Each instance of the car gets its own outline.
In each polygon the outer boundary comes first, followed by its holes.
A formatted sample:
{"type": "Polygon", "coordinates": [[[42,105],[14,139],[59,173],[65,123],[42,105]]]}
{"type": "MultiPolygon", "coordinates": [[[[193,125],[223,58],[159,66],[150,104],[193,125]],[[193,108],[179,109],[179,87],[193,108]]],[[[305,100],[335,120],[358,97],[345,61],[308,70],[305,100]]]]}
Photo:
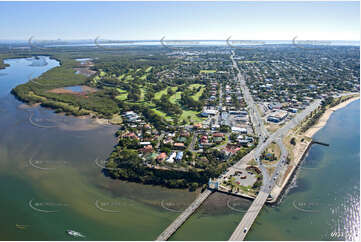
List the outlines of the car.
{"type": "Polygon", "coordinates": [[[247,227],[245,227],[243,231],[245,234],[247,231],[247,227]]]}

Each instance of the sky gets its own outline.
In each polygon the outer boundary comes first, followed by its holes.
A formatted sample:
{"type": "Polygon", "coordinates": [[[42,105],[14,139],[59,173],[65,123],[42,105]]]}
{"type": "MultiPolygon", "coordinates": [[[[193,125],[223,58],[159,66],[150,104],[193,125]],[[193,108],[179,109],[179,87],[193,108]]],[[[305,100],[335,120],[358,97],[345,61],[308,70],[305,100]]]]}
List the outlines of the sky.
{"type": "Polygon", "coordinates": [[[56,40],[95,39],[98,35],[102,39],[125,40],[158,40],[162,38],[177,40],[224,40],[232,35],[232,40],[289,40],[296,36],[301,40],[360,40],[360,2],[0,2],[0,40],[26,40],[32,35],[34,39],[43,40],[56,40]]]}

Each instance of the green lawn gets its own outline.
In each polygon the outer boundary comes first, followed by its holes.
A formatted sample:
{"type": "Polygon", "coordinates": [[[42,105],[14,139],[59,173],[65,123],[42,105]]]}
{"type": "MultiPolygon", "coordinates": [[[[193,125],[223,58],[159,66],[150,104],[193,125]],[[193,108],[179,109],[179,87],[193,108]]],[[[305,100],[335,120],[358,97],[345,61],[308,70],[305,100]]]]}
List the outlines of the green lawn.
{"type": "Polygon", "coordinates": [[[106,72],[105,72],[101,70],[99,75],[101,76],[99,77],[102,77],[106,75],[106,72]]]}
{"type": "Polygon", "coordinates": [[[184,120],[188,123],[192,122],[190,121],[197,122],[201,122],[204,120],[200,117],[198,117],[198,115],[200,112],[189,110],[183,110],[183,112],[181,116],[180,117],[181,123],[184,120]],[[189,120],[188,118],[189,116],[189,120]]]}
{"type": "Polygon", "coordinates": [[[214,73],[217,71],[215,70],[200,70],[200,73],[214,73]]]}

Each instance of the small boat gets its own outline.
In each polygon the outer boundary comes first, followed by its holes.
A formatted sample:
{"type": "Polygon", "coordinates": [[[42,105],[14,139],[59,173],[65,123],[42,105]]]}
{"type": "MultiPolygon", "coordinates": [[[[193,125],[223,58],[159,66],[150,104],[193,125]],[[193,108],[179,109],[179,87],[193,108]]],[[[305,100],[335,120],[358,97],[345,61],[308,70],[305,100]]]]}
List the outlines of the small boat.
{"type": "Polygon", "coordinates": [[[27,225],[22,225],[16,224],[16,228],[19,229],[25,229],[29,226],[27,225]]]}
{"type": "Polygon", "coordinates": [[[73,230],[66,230],[66,233],[71,236],[78,237],[86,237],[80,233],[73,230]]]}

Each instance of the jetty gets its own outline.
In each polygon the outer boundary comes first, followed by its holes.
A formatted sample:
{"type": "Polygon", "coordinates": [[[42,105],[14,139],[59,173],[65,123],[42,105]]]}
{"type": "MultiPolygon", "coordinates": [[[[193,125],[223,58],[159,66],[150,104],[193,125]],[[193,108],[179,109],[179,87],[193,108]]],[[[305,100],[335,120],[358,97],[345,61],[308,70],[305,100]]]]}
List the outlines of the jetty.
{"type": "Polygon", "coordinates": [[[165,241],[169,239],[177,230],[200,206],[208,197],[213,191],[207,189],[196,198],[189,207],[185,210],[157,237],[156,241],[165,241]]]}
{"type": "Polygon", "coordinates": [[[329,146],[330,144],[323,142],[315,140],[312,140],[313,145],[314,144],[317,144],[325,146],[329,146]]]}

